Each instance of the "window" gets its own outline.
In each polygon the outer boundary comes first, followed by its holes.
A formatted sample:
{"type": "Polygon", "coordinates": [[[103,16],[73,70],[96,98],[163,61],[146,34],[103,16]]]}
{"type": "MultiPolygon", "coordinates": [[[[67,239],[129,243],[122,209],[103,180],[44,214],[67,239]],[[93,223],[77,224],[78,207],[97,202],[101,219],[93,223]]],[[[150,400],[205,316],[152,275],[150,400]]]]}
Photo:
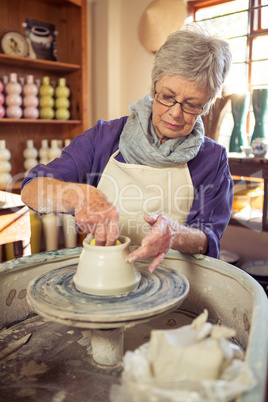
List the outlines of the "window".
{"type": "MultiPolygon", "coordinates": [[[[207,0],[203,1],[189,1],[188,4],[194,20],[211,33],[219,33],[229,41],[232,50],[233,62],[229,75],[226,82],[226,90],[230,93],[244,93],[248,91],[251,95],[253,90],[259,88],[268,88],[268,0],[207,0]]],[[[220,131],[220,136],[218,140],[228,149],[229,143],[229,137],[224,139],[226,132],[230,135],[233,125],[233,121],[231,113],[231,105],[228,104],[229,109],[225,116],[220,131]]],[[[251,101],[245,128],[249,142],[255,125],[255,121],[251,101]]]]}

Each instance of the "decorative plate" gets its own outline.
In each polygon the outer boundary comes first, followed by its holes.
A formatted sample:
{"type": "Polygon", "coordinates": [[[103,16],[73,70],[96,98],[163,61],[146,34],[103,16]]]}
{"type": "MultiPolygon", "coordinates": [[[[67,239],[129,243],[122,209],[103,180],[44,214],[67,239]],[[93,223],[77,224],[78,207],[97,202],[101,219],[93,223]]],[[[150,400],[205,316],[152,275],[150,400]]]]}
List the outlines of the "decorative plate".
{"type": "Polygon", "coordinates": [[[3,53],[16,56],[23,57],[27,56],[28,52],[28,47],[27,42],[24,36],[20,32],[14,31],[7,31],[3,36],[1,40],[1,46],[3,53]]]}

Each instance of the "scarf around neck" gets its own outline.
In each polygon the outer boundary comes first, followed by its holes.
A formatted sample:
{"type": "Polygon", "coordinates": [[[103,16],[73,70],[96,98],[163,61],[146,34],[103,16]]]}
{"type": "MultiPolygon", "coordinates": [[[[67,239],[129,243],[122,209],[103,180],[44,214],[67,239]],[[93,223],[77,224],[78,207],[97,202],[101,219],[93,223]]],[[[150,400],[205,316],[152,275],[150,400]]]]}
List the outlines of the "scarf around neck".
{"type": "Polygon", "coordinates": [[[148,95],[143,98],[130,105],[129,109],[132,111],[126,122],[120,137],[119,149],[125,161],[130,164],[136,164],[145,165],[153,167],[169,167],[186,163],[194,158],[197,154],[204,140],[204,127],[201,117],[199,116],[190,134],[184,137],[179,137],[174,139],[170,139],[161,144],[155,132],[152,122],[152,105],[153,99],[148,95]]]}

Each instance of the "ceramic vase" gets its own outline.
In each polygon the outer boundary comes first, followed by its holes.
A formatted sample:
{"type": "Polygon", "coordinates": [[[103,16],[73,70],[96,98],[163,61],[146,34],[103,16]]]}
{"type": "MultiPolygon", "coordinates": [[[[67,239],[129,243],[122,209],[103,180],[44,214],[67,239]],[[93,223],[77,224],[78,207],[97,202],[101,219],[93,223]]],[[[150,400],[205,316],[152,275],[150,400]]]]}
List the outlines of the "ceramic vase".
{"type": "Polygon", "coordinates": [[[26,80],[26,82],[23,87],[23,95],[24,93],[23,104],[24,108],[23,113],[24,118],[33,119],[37,119],[39,116],[38,103],[39,105],[38,94],[38,88],[34,81],[33,75],[27,75],[26,80]]]}
{"type": "Polygon", "coordinates": [[[134,264],[126,262],[126,257],[130,251],[129,250],[130,238],[123,236],[119,236],[120,245],[110,246],[100,246],[90,245],[92,238],[90,234],[83,242],[83,249],[79,259],[78,267],[73,279],[76,287],[80,291],[89,294],[111,296],[124,294],[133,291],[139,284],[141,277],[134,264]]]}
{"type": "Polygon", "coordinates": [[[70,248],[78,246],[77,245],[77,240],[76,221],[73,215],[67,214],[62,214],[62,223],[63,227],[64,243],[66,248],[70,248]]]}
{"type": "Polygon", "coordinates": [[[246,121],[246,115],[248,111],[249,105],[249,98],[250,100],[249,94],[232,94],[231,97],[232,114],[234,122],[234,126],[231,135],[229,147],[229,152],[242,152],[240,147],[244,145],[247,141],[245,125],[246,121]]]}
{"type": "Polygon", "coordinates": [[[266,154],[268,149],[268,145],[265,140],[264,138],[255,138],[251,143],[252,147],[252,151],[254,155],[254,157],[259,158],[264,158],[266,154]]]}
{"type": "Polygon", "coordinates": [[[5,88],[6,94],[6,100],[5,98],[6,106],[6,117],[16,119],[18,119],[22,117],[22,110],[21,106],[22,102],[21,91],[22,93],[22,88],[20,84],[17,80],[17,74],[15,73],[11,73],[10,75],[10,79],[5,88]]]}
{"type": "Polygon", "coordinates": [[[48,151],[48,154],[49,162],[56,158],[59,158],[61,155],[61,149],[59,147],[58,140],[52,140],[51,142],[51,146],[48,151]]]}
{"type": "Polygon", "coordinates": [[[29,34],[29,39],[31,43],[31,45],[35,54],[38,59],[50,60],[54,60],[53,53],[53,37],[51,32],[48,28],[41,26],[36,26],[36,25],[31,28],[30,36],[29,34]]]}
{"type": "Polygon", "coordinates": [[[45,164],[47,164],[49,162],[49,158],[48,153],[49,152],[48,141],[49,140],[45,139],[41,141],[41,148],[39,149],[39,153],[40,163],[45,164]]]}
{"type": "Polygon", "coordinates": [[[58,248],[59,227],[60,226],[58,217],[55,213],[52,213],[48,214],[42,215],[42,222],[44,234],[46,251],[57,250],[58,248]]]}
{"type": "Polygon", "coordinates": [[[69,109],[70,104],[69,100],[70,92],[69,88],[66,85],[66,79],[64,78],[60,78],[57,86],[55,92],[56,101],[55,102],[56,111],[55,113],[56,119],[61,120],[68,120],[70,117],[70,113],[68,109],[69,109]]]}
{"type": "Polygon", "coordinates": [[[11,155],[10,151],[6,148],[6,141],[4,140],[0,140],[0,186],[6,186],[8,183],[12,178],[11,174],[10,173],[11,169],[11,165],[9,161],[11,156],[11,155]]]}
{"type": "Polygon", "coordinates": [[[30,210],[30,214],[31,234],[30,242],[31,246],[31,252],[32,254],[36,254],[40,252],[40,245],[42,226],[41,219],[34,211],[30,210]]]}
{"type": "Polygon", "coordinates": [[[64,142],[64,147],[66,147],[71,143],[71,139],[65,139],[64,142]]]}
{"type": "Polygon", "coordinates": [[[28,140],[27,139],[25,151],[24,149],[23,154],[25,160],[24,162],[25,174],[27,174],[30,169],[37,165],[38,161],[37,162],[38,153],[37,149],[34,147],[34,143],[33,140],[28,140]]]}
{"type": "Polygon", "coordinates": [[[251,142],[258,138],[268,139],[268,134],[267,123],[268,125],[267,116],[267,106],[268,94],[268,90],[267,88],[263,88],[261,89],[257,89],[253,90],[252,99],[253,111],[255,119],[255,124],[253,133],[251,138],[251,142]]]}
{"type": "Polygon", "coordinates": [[[5,115],[5,109],[3,105],[4,105],[5,99],[3,92],[4,88],[4,85],[2,81],[0,79],[0,118],[3,118],[5,115]]]}
{"type": "Polygon", "coordinates": [[[54,108],[53,110],[54,104],[54,99],[53,97],[54,93],[54,89],[52,85],[50,83],[50,79],[48,76],[44,76],[46,77],[43,77],[42,84],[39,89],[40,98],[39,103],[40,101],[40,118],[43,119],[53,119],[54,117],[54,108]]]}

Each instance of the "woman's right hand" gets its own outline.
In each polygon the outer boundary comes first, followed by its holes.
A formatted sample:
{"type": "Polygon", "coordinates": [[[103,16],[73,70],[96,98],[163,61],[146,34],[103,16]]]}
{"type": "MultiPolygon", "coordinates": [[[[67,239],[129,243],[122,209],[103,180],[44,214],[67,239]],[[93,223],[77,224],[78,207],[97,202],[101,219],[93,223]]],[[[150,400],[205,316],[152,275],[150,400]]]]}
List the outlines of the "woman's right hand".
{"type": "Polygon", "coordinates": [[[101,191],[94,187],[86,184],[72,183],[68,183],[55,179],[47,177],[39,177],[28,182],[24,187],[21,193],[22,201],[31,208],[41,213],[69,213],[74,211],[77,224],[81,231],[87,234],[90,233],[95,237],[96,245],[104,245],[109,246],[114,245],[118,237],[119,231],[119,214],[117,209],[107,198],[101,191]]]}
{"type": "Polygon", "coordinates": [[[77,204],[74,209],[76,221],[79,228],[85,233],[91,233],[95,239],[95,244],[98,246],[110,246],[114,245],[118,237],[119,231],[119,214],[117,209],[107,198],[101,191],[94,187],[86,185],[83,185],[77,190],[78,200],[77,204]]]}

